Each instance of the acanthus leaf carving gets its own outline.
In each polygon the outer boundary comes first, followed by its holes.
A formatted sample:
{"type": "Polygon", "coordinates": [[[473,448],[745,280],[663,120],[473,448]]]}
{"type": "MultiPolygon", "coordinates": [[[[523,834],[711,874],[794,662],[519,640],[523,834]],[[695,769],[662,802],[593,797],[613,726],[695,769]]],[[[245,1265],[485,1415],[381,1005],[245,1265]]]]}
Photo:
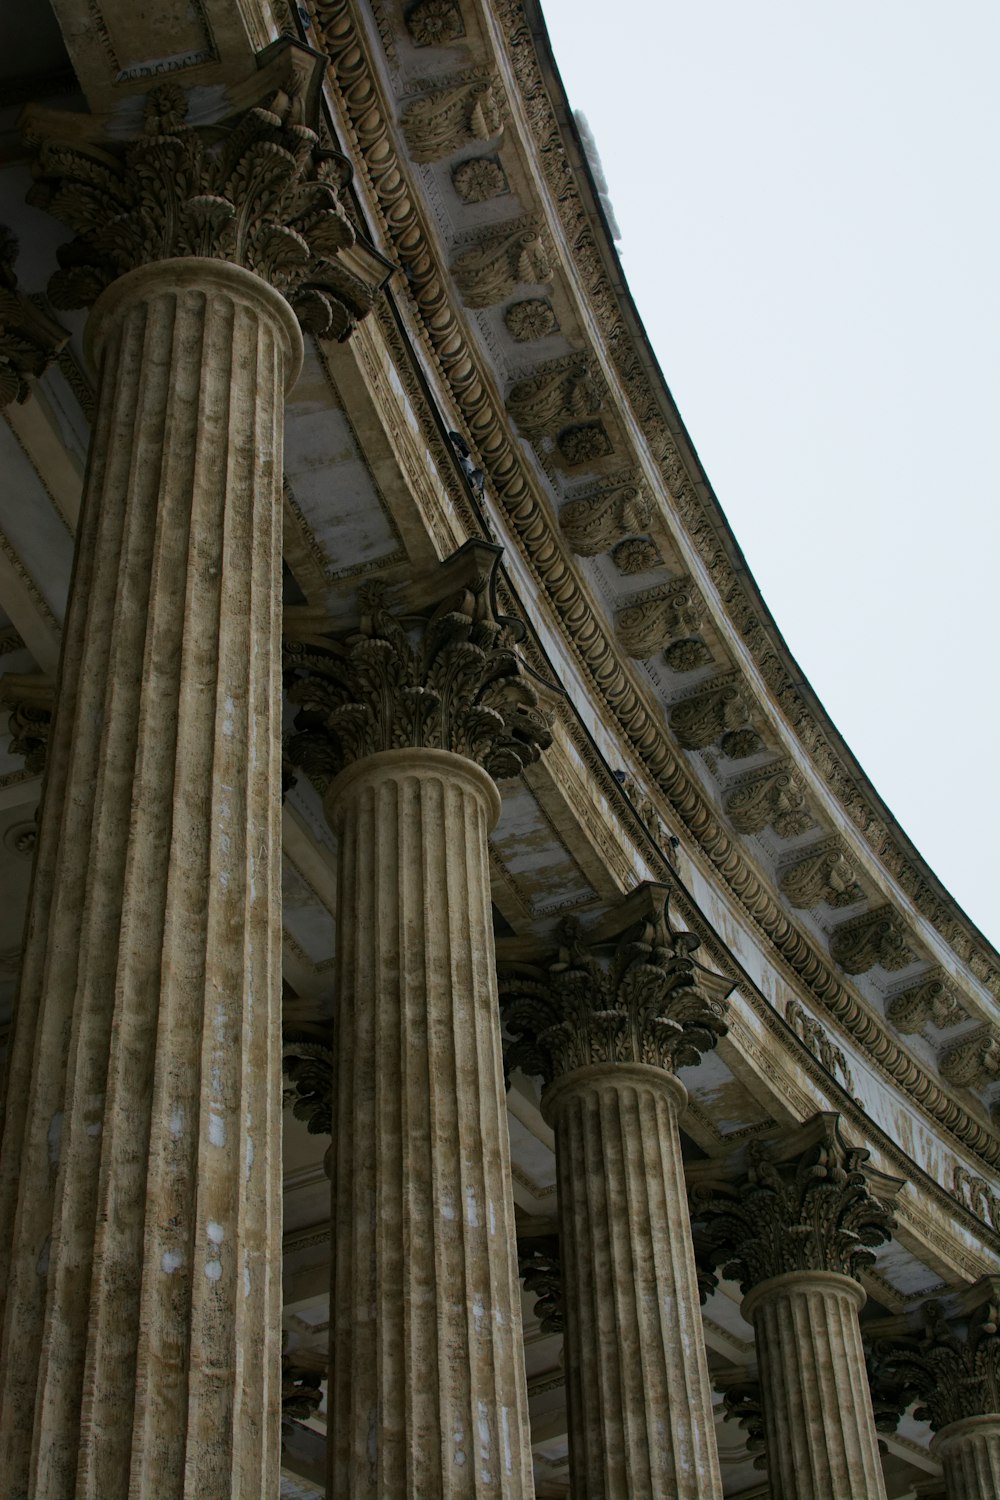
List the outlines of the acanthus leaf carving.
{"type": "Polygon", "coordinates": [[[147,94],[142,133],[126,141],[96,132],[91,118],[31,107],[22,118],[25,137],[34,148],[32,202],[67,223],[78,236],[59,251],[61,268],[50,282],[50,297],[58,308],[89,306],[118,276],[155,261],[192,256],[220,259],[251,270],[286,296],[304,327],[323,337],[344,338],[369,309],[391,266],[357,235],[339,196],[353,170],[348,157],[323,149],[305,117],[312,112],[316,55],[287,40],[276,44],[269,66],[261,70],[262,101],[234,119],[211,125],[188,125],[185,92],[176,84],[158,85],[147,94]]]}
{"type": "Polygon", "coordinates": [[[625,536],[644,531],[649,522],[651,507],[648,495],[640,485],[629,479],[625,484],[617,481],[608,487],[602,487],[594,494],[570,500],[559,512],[560,527],[573,552],[580,556],[592,557],[608,551],[625,536]]]}
{"type": "Polygon", "coordinates": [[[766,1432],[760,1386],[754,1382],[743,1382],[727,1386],[723,1393],[723,1403],[724,1421],[736,1421],[745,1434],[747,1451],[753,1455],[753,1467],[759,1471],[766,1471],[768,1465],[766,1449],[766,1432]]]}
{"type": "Polygon", "coordinates": [[[915,1419],[928,1421],[936,1434],[956,1421],[1000,1412],[1000,1277],[986,1276],[967,1291],[964,1307],[949,1319],[941,1302],[930,1301],[922,1308],[924,1331],[901,1338],[879,1340],[873,1345],[869,1361],[873,1390],[900,1412],[916,1399],[921,1403],[914,1412],[915,1419]]]}
{"type": "Polygon", "coordinates": [[[452,275],[466,305],[475,308],[487,307],[505,300],[519,284],[540,285],[551,280],[554,262],[551,244],[539,218],[529,217],[483,236],[472,246],[460,252],[452,262],[452,275]]]}
{"type": "Polygon", "coordinates": [[[788,1134],[782,1143],[749,1142],[746,1175],[734,1182],[718,1175],[713,1162],[691,1187],[691,1209],[704,1249],[726,1277],[738,1280],[744,1295],[764,1281],[791,1272],[831,1271],[850,1276],[874,1262],[873,1248],[889,1239],[895,1222],[887,1203],[903,1184],[866,1168],[869,1152],[843,1141],[837,1115],[822,1112],[788,1134]]]}
{"type": "Polygon", "coordinates": [[[833,959],[850,975],[863,973],[877,965],[890,972],[902,970],[915,961],[916,955],[909,944],[908,936],[897,913],[890,907],[884,906],[865,913],[838,926],[831,935],[830,949],[833,959]]]}
{"type": "Polygon", "coordinates": [[[26,770],[34,774],[41,774],[45,768],[55,700],[55,686],[51,679],[39,674],[8,673],[0,676],[0,705],[9,710],[8,729],[11,737],[10,753],[24,757],[26,770]]]}
{"type": "Polygon", "coordinates": [[[500,615],[496,600],[496,573],[502,549],[473,540],[442,565],[430,591],[441,590],[436,605],[410,613],[391,609],[382,582],[366,583],[359,592],[361,615],[359,629],[345,635],[285,641],[285,673],[289,700],[300,706],[287,750],[291,760],[324,789],[342,767],[376,752],[404,747],[442,748],[478,762],[497,780],[517,775],[552,742],[529,671],[515,649],[524,632],[519,621],[500,615]]]}
{"type": "Polygon", "coordinates": [[[508,394],[507,407],[509,414],[523,435],[531,440],[556,433],[567,424],[600,410],[602,403],[602,395],[592,360],[584,355],[574,354],[546,364],[536,373],[515,383],[508,394]]]}
{"type": "Polygon", "coordinates": [[[818,1060],[831,1076],[843,1084],[848,1093],[854,1095],[854,1084],[852,1074],[843,1051],[832,1042],[826,1030],[804,1008],[795,998],[789,998],[785,1007],[785,1019],[813,1055],[818,1060]]]}
{"type": "Polygon", "coordinates": [[[287,1033],[283,1043],[283,1071],[289,1083],[285,1101],[291,1105],[293,1115],[304,1122],[310,1134],[333,1135],[333,1105],[334,1057],[329,1037],[318,1027],[310,1027],[307,1031],[287,1033]]]}
{"type": "Polygon", "coordinates": [[[752,772],[742,774],[737,784],[730,787],[725,796],[725,808],[736,831],[746,834],[758,833],[770,824],[781,838],[796,837],[814,826],[814,821],[806,809],[806,788],[802,777],[789,760],[781,759],[752,772]]]}
{"type": "Polygon", "coordinates": [[[518,1270],[526,1292],[536,1298],[533,1310],[543,1334],[554,1334],[563,1332],[564,1324],[561,1263],[558,1234],[529,1236],[518,1240],[518,1270]]]}
{"type": "Polygon", "coordinates": [[[822,841],[793,863],[783,869],[779,877],[779,885],[793,907],[804,909],[813,907],[822,902],[835,908],[849,907],[864,899],[865,893],[857,881],[855,867],[848,858],[842,840],[835,835],[822,841]]]}
{"type": "Polygon", "coordinates": [[[734,730],[745,724],[751,713],[742,691],[742,682],[737,673],[726,673],[712,680],[703,688],[672,706],[670,710],[670,725],[678,742],[683,749],[696,750],[709,746],[728,730],[734,730]]]}
{"type": "Polygon", "coordinates": [[[1000,1080],[1000,1032],[992,1025],[986,1024],[942,1051],[939,1060],[941,1075],[954,1085],[974,1089],[982,1088],[1000,1080]]]}
{"type": "Polygon", "coordinates": [[[412,104],[403,118],[402,126],[413,160],[419,163],[433,162],[472,142],[494,140],[502,134],[504,126],[505,97],[498,77],[492,76],[423,95],[412,104]]]}
{"type": "Polygon", "coordinates": [[[322,1384],[327,1374],[327,1360],[308,1350],[297,1350],[291,1353],[286,1349],[282,1351],[281,1366],[281,1417],[283,1427],[297,1421],[306,1421],[316,1414],[322,1402],[322,1384]]]}
{"type": "Polygon", "coordinates": [[[886,1006],[886,1016],[903,1034],[920,1033],[930,1023],[940,1029],[947,1029],[968,1019],[968,1014],[960,1003],[955,992],[945,979],[942,969],[937,969],[915,983],[891,995],[886,1006]]]}
{"type": "Polygon", "coordinates": [[[724,997],[732,985],[696,963],[690,955],[701,945],[694,933],[673,931],[664,900],[653,901],[649,916],[624,934],[608,957],[587,946],[584,934],[574,918],[560,924],[561,947],[546,965],[507,964],[500,967],[499,984],[502,1012],[511,1039],[506,1048],[507,1067],[542,1076],[546,1085],[576,1069],[594,1064],[641,1063],[671,1071],[697,1062],[726,1033],[724,997]]]}
{"type": "Polygon", "coordinates": [[[623,650],[634,659],[646,659],[653,656],[673,639],[692,635],[701,628],[703,611],[701,602],[690,578],[682,578],[648,590],[634,597],[617,614],[615,624],[617,636],[623,650]]]}
{"type": "Polygon", "coordinates": [[[30,393],[32,379],[41,376],[68,341],[70,334],[19,291],[14,267],[18,248],[17,239],[7,226],[0,225],[0,408],[14,401],[23,402],[30,393]]]}

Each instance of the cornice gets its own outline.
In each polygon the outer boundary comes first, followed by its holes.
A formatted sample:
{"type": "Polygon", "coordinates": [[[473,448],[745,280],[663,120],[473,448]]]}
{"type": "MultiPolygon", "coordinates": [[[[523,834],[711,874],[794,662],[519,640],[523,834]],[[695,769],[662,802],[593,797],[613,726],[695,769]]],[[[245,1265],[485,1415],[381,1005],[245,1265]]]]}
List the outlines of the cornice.
{"type": "MultiPolygon", "coordinates": [[[[663,733],[663,711],[621,658],[616,642],[597,616],[516,441],[490,371],[483,366],[452,293],[448,271],[396,149],[394,113],[384,96],[363,29],[349,0],[321,0],[315,5],[331,61],[331,80],[388,240],[405,270],[422,338],[464,421],[523,558],[560,623],[563,638],[609,716],[760,935],[811,994],[932,1121],[990,1164],[1000,1161],[1000,1139],[951,1097],[887,1032],[880,1020],[840,979],[784,911],[773,892],[744,855],[663,733]]],[[[599,315],[612,319],[605,340],[621,381],[662,459],[665,481],[690,529],[701,513],[672,437],[667,431],[632,333],[620,316],[613,321],[613,298],[607,285],[599,315]]],[[[522,72],[530,62],[537,76],[535,104],[545,94],[532,43],[515,0],[502,0],[493,18],[508,21],[511,53],[517,53],[522,72]]],[[[577,202],[575,236],[569,236],[578,268],[604,277],[598,249],[577,202]]],[[[562,152],[549,154],[571,200],[578,192],[562,152]]],[[[552,132],[558,130],[549,102],[543,101],[552,132]]],[[[732,567],[716,543],[718,568],[732,567]]],[[[781,692],[771,689],[776,704],[785,713],[781,692]]]]}

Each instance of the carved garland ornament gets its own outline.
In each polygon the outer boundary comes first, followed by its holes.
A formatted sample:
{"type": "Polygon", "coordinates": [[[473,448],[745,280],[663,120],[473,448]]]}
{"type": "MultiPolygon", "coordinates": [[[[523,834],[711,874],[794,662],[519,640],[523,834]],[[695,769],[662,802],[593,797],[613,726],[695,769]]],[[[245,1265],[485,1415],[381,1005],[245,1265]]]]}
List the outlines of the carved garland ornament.
{"type": "Polygon", "coordinates": [[[289,69],[282,88],[272,89],[260,104],[224,126],[197,127],[186,125],[187,99],[179,85],[160,85],[147,95],[143,133],[130,141],[94,140],[90,119],[31,107],[24,115],[24,133],[37,150],[30,201],[66,222],[78,236],[59,251],[61,268],[50,281],[50,297],[58,308],[88,307],[111,282],[132,269],[172,257],[199,256],[224,260],[255,272],[287,297],[303,326],[322,337],[345,338],[355,319],[368,312],[387,268],[374,251],[360,245],[339,198],[352,169],[346,156],[320,149],[317,133],[304,122],[304,80],[289,69]]]}
{"type": "Polygon", "coordinates": [[[913,1414],[917,1420],[928,1420],[935,1432],[968,1417],[1000,1413],[1000,1289],[994,1276],[979,1284],[984,1298],[969,1318],[950,1325],[939,1302],[929,1302],[924,1309],[926,1328],[923,1336],[880,1341],[874,1345],[869,1363],[873,1388],[900,1413],[915,1399],[921,1402],[913,1414]]]}
{"type": "Polygon", "coordinates": [[[287,750],[291,760],[324,789],[342,767],[377,752],[408,746],[449,750],[481,764],[496,779],[519,775],[552,741],[538,704],[538,696],[514,647],[524,630],[517,621],[498,615],[495,593],[499,549],[473,541],[456,553],[469,574],[428,614],[397,614],[388,607],[384,584],[371,582],[360,589],[360,629],[343,637],[305,643],[285,639],[285,667],[289,701],[300,706],[287,750]]]}
{"type": "Polygon", "coordinates": [[[701,1227],[702,1241],[714,1264],[722,1264],[723,1276],[738,1280],[744,1294],[763,1281],[789,1272],[830,1271],[852,1276],[875,1259],[871,1249],[889,1239],[895,1222],[889,1209],[873,1194],[864,1165],[870,1153],[842,1142],[834,1116],[822,1115],[801,1129],[803,1134],[815,1136],[803,1150],[783,1160],[765,1143],[753,1141],[749,1144],[747,1177],[737,1184],[720,1181],[696,1183],[691,1192],[692,1217],[701,1227]]]}
{"type": "Polygon", "coordinates": [[[623,937],[606,963],[587,950],[579,924],[571,918],[560,926],[562,945],[547,966],[503,965],[499,978],[502,1012],[511,1040],[506,1049],[507,1067],[543,1077],[546,1085],[563,1075],[594,1063],[641,1062],[670,1071],[696,1063],[726,1032],[718,976],[709,977],[689,956],[701,945],[694,933],[673,931],[663,905],[638,930],[623,937]]]}
{"type": "Polygon", "coordinates": [[[790,997],[785,1006],[785,1017],[788,1023],[804,1043],[812,1054],[835,1079],[839,1077],[847,1091],[853,1096],[854,1086],[852,1074],[843,1051],[832,1042],[827,1032],[802,1006],[796,999],[790,997]]]}
{"type": "MultiPolygon", "coordinates": [[[[909,1093],[928,1116],[988,1162],[1000,1162],[1000,1146],[994,1134],[894,1043],[875,1015],[842,985],[823,955],[795,927],[739,851],[646,706],[635,684],[622,672],[613,643],[591,607],[547,522],[534,482],[506,432],[504,418],[490,394],[490,382],[450,301],[448,268],[439,262],[434,241],[394,141],[391,110],[382,92],[367,40],[347,0],[316,0],[345,114],[354,129],[386,233],[407,272],[430,350],[439,362],[461,414],[477,434],[493,487],[538,585],[550,598],[583,669],[687,828],[767,941],[856,1038],[886,1075],[909,1093]]],[[[586,219],[539,71],[533,38],[518,4],[501,0],[498,12],[529,116],[542,150],[542,162],[580,266],[591,280],[609,354],[657,451],[663,453],[663,474],[682,518],[756,656],[774,651],[747,601],[666,429],[630,337],[607,287],[604,264],[586,219]]],[[[553,257],[538,215],[531,215],[455,257],[451,274],[467,306],[486,306],[510,296],[518,281],[534,281],[518,263],[522,255],[541,254],[549,279],[553,257]]],[[[866,838],[889,838],[886,848],[896,855],[889,834],[871,824],[868,806],[819,759],[822,736],[807,725],[799,728],[821,771],[853,811],[866,838]]],[[[750,729],[730,732],[722,740],[723,753],[748,756],[761,748],[759,737],[750,729]]],[[[988,973],[981,949],[972,955],[974,970],[1000,993],[1000,974],[988,973]]],[[[924,911],[924,889],[916,890],[910,865],[892,864],[924,911]]],[[[786,671],[768,675],[774,691],[794,692],[786,671]]],[[[959,935],[968,954],[968,927],[960,927],[959,935]]]]}

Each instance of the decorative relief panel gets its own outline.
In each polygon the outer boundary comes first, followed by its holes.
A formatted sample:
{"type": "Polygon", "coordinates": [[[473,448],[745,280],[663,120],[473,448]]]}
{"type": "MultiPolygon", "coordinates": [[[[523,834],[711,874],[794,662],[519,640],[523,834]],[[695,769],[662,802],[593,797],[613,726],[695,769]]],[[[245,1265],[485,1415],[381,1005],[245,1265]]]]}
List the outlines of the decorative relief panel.
{"type": "Polygon", "coordinates": [[[402,120],[402,127],[414,161],[421,163],[433,162],[472,142],[493,140],[503,133],[505,98],[498,78],[494,75],[423,95],[410,106],[402,120]]]}
{"type": "MultiPolygon", "coordinates": [[[[741,833],[754,834],[771,825],[780,838],[791,838],[800,835],[815,824],[806,810],[806,790],[804,781],[789,759],[780,759],[752,772],[745,772],[726,792],[725,807],[733,826],[741,833]]],[[[733,750],[725,743],[744,731],[736,731],[733,735],[724,737],[723,748],[729,755],[733,750]]]]}
{"type": "Polygon", "coordinates": [[[603,393],[596,377],[593,361],[586,355],[574,354],[545,364],[533,375],[514,384],[507,397],[508,412],[522,434],[534,442],[545,435],[553,435],[568,424],[601,410],[603,393]]]}
{"type": "Polygon", "coordinates": [[[822,902],[835,908],[848,907],[865,898],[865,892],[857,882],[855,867],[847,857],[843,843],[838,835],[822,840],[800,859],[784,868],[779,877],[780,887],[794,908],[812,908],[822,902]]]}
{"type": "Polygon", "coordinates": [[[878,965],[890,972],[902,970],[915,961],[917,956],[909,945],[908,936],[897,913],[890,906],[884,906],[852,919],[836,928],[831,936],[830,949],[832,957],[850,975],[860,974],[878,965]]]}
{"type": "Polygon", "coordinates": [[[685,749],[694,750],[706,747],[718,739],[726,730],[735,730],[748,719],[750,710],[741,690],[742,680],[738,673],[731,672],[721,676],[670,709],[670,724],[679,744],[685,749]]]}
{"type": "Polygon", "coordinates": [[[505,300],[522,283],[532,285],[548,282],[553,274],[554,257],[550,241],[537,216],[529,216],[481,237],[473,246],[460,252],[452,262],[452,275],[466,305],[474,308],[487,307],[505,300]]]}
{"type": "Polygon", "coordinates": [[[977,1089],[985,1087],[1000,1080],[1000,1034],[992,1025],[985,1025],[942,1052],[939,1061],[940,1070],[943,1077],[956,1086],[977,1089]]]}
{"type": "Polygon", "coordinates": [[[674,638],[690,636],[701,628],[703,607],[690,578],[681,578],[639,594],[617,613],[615,624],[618,640],[623,650],[633,659],[649,659],[674,638]]]}
{"type": "Polygon", "coordinates": [[[528,299],[512,304],[504,314],[504,322],[511,336],[518,342],[529,342],[558,332],[560,325],[551,304],[545,299],[528,299]]]}
{"type": "Polygon", "coordinates": [[[796,999],[790,998],[786,1003],[785,1016],[788,1023],[813,1055],[834,1078],[841,1082],[853,1097],[854,1091],[853,1077],[843,1051],[833,1043],[825,1029],[815,1020],[808,1013],[796,999]]]}
{"type": "Polygon", "coordinates": [[[936,969],[916,983],[892,994],[887,1003],[886,1016],[903,1034],[920,1033],[930,1023],[941,1029],[947,1029],[968,1019],[968,1014],[960,1003],[955,992],[945,979],[942,969],[936,969]]]}
{"type": "Polygon", "coordinates": [[[630,478],[627,483],[615,480],[588,496],[572,500],[563,506],[559,514],[560,528],[573,552],[581,556],[592,557],[608,551],[627,534],[644,531],[651,516],[651,506],[648,494],[630,478]]]}

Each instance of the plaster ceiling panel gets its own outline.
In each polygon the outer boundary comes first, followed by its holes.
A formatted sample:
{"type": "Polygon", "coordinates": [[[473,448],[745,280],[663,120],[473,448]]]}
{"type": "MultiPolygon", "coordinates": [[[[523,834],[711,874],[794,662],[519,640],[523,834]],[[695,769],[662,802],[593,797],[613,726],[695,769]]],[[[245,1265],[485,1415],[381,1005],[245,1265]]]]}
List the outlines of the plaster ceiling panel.
{"type": "Polygon", "coordinates": [[[512,1165],[527,1179],[527,1184],[536,1196],[547,1196],[555,1193],[556,1181],[555,1156],[549,1148],[537,1139],[520,1120],[508,1112],[508,1119],[512,1165]]]}
{"type": "Polygon", "coordinates": [[[362,573],[399,554],[400,540],[383,498],[359,450],[346,415],[336,406],[324,369],[311,345],[307,345],[303,373],[286,408],[285,471],[292,499],[322,556],[327,578],[332,581],[339,577],[362,573]]]}
{"type": "Polygon", "coordinates": [[[0,527],[56,620],[62,621],[73,558],[73,538],[68,526],[55,508],[42,482],[6,422],[0,422],[0,470],[4,475],[4,483],[0,491],[0,527]]]}
{"type": "Polygon", "coordinates": [[[892,1288],[907,1300],[938,1294],[943,1290],[939,1273],[925,1265],[895,1237],[874,1250],[875,1260],[874,1269],[880,1277],[889,1282],[892,1288]]]}
{"type": "Polygon", "coordinates": [[[724,1137],[747,1128],[761,1120],[762,1110],[745,1085],[737,1079],[716,1051],[711,1051],[704,1054],[696,1066],[681,1068],[678,1075],[703,1116],[707,1116],[718,1135],[724,1137]]]}
{"type": "Polygon", "coordinates": [[[283,927],[313,965],[326,964],[334,956],[336,928],[334,917],[313,888],[286,855],[282,865],[283,927]]]}
{"type": "Polygon", "coordinates": [[[510,783],[505,787],[501,818],[491,838],[491,845],[522,904],[533,915],[542,915],[582,905],[594,899],[596,894],[577,863],[558,836],[536,799],[525,784],[510,783]]]}

